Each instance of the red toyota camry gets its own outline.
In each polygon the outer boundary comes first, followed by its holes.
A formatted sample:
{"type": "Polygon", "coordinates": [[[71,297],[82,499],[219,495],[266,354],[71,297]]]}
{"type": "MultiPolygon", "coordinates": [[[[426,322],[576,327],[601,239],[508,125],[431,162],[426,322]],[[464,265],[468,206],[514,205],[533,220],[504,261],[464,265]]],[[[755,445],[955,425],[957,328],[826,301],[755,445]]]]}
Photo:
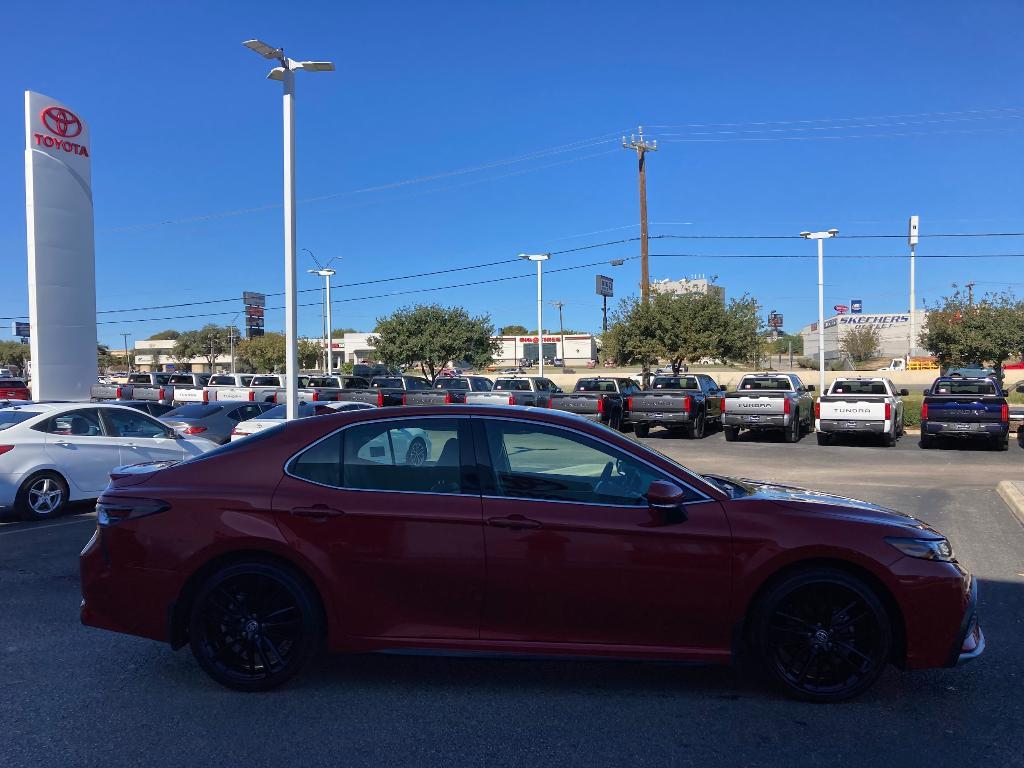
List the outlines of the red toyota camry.
{"type": "Polygon", "coordinates": [[[140,466],[118,473],[97,503],[98,529],[81,555],[84,624],[191,647],[200,666],[215,680],[234,689],[264,690],[284,682],[322,648],[353,652],[414,649],[683,660],[725,664],[742,655],[756,660],[769,678],[790,695],[820,702],[848,698],[868,689],[889,662],[906,669],[950,666],[982,654],[985,641],[976,619],[976,584],[942,535],[912,517],[867,503],[793,488],[698,474],[598,424],[547,410],[452,406],[351,412],[289,422],[179,464],[140,466]]]}

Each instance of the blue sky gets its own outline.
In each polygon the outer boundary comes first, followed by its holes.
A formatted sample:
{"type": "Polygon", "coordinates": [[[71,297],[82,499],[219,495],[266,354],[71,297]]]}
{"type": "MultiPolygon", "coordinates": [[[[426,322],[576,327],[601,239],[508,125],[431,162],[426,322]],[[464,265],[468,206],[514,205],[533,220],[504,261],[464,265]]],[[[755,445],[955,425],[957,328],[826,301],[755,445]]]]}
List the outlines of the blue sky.
{"type": "MultiPolygon", "coordinates": [[[[261,37],[296,57],[334,60],[339,71],[298,77],[298,242],[324,259],[339,255],[334,325],[371,329],[377,316],[414,301],[437,301],[491,314],[496,324],[533,323],[536,290],[531,279],[370,299],[362,297],[531,273],[526,262],[358,287],[352,283],[515,258],[521,251],[560,250],[637,235],[636,167],[616,137],[642,123],[660,146],[647,162],[651,234],[783,235],[835,226],[844,234],[902,234],[909,214],[920,214],[922,233],[1023,231],[1024,50],[1018,43],[1024,8],[1017,2],[709,3],[377,3],[305,2],[287,8],[268,2],[108,2],[85,5],[52,1],[4,8],[9,73],[0,86],[0,208],[0,316],[27,315],[23,166],[23,90],[32,88],[65,101],[92,124],[98,309],[142,308],[283,290],[280,85],[263,79],[268,66],[239,43],[261,37]]],[[[653,278],[716,274],[730,297],[749,291],[795,329],[816,315],[816,263],[809,259],[739,259],[720,256],[812,254],[814,245],[800,240],[662,240],[652,241],[652,257],[653,278]]],[[[862,297],[866,311],[906,311],[906,259],[836,259],[826,267],[826,306],[862,297]]],[[[601,316],[593,275],[613,269],[617,298],[637,290],[640,265],[586,267],[547,276],[546,299],[564,301],[566,326],[598,330],[601,316]]],[[[971,278],[986,290],[1024,282],[1020,259],[921,259],[917,295],[931,301],[971,278]]],[[[233,320],[241,301],[100,315],[99,338],[119,345],[122,330],[142,339],[157,330],[233,320]],[[139,321],[216,312],[216,316],[139,321]]],[[[1022,238],[923,238],[919,255],[1024,253],[1022,238]]],[[[839,239],[826,244],[830,256],[904,255],[904,240],[839,239]]],[[[637,255],[636,242],[553,256],[550,270],[637,255]]],[[[320,308],[300,309],[300,332],[320,333],[320,308]]],[[[305,253],[299,288],[320,288],[305,253]]],[[[267,329],[281,328],[282,312],[268,312],[267,329]]],[[[548,306],[544,325],[557,327],[557,312],[548,306]]],[[[316,305],[319,292],[300,298],[316,305]]]]}

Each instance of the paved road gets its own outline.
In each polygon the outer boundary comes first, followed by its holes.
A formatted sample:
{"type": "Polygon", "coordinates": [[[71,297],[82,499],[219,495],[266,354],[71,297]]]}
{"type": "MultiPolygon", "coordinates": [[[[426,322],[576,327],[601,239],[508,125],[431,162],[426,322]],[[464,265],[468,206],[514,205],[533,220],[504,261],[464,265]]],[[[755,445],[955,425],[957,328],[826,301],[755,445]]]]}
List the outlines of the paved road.
{"type": "Polygon", "coordinates": [[[207,681],[186,651],[174,653],[161,644],[80,627],[77,621],[78,589],[76,556],[95,524],[87,512],[47,524],[0,524],[0,766],[42,766],[323,765],[366,766],[816,766],[1024,766],[1024,530],[994,491],[997,480],[1024,478],[1024,451],[920,450],[908,439],[892,450],[864,445],[819,447],[811,439],[794,446],[748,440],[726,445],[720,433],[699,442],[661,439],[657,432],[647,441],[695,468],[804,484],[889,504],[918,515],[947,533],[981,580],[981,611],[990,649],[982,659],[963,668],[905,674],[889,671],[867,695],[843,705],[817,706],[787,701],[729,670],[643,663],[539,661],[370,656],[329,658],[284,690],[259,696],[231,693],[207,681]]]}

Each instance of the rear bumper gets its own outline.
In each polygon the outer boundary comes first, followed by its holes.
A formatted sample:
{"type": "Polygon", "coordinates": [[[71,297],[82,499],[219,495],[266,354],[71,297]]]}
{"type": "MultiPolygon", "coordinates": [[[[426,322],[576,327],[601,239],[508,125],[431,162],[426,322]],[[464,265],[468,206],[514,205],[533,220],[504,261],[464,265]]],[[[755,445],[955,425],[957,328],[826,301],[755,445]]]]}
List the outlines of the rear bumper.
{"type": "Polygon", "coordinates": [[[1009,425],[1005,422],[950,422],[928,421],[922,423],[922,434],[935,436],[973,438],[1006,439],[1009,432],[1009,425]]]}
{"type": "Polygon", "coordinates": [[[740,427],[753,430],[760,429],[783,429],[791,424],[792,415],[775,415],[743,414],[731,413],[727,411],[723,418],[723,424],[727,426],[740,427]],[[756,420],[750,419],[756,415],[756,420]]]}
{"type": "Polygon", "coordinates": [[[683,412],[675,413],[655,413],[635,412],[629,413],[629,420],[635,424],[644,424],[653,426],[658,425],[668,425],[685,424],[691,422],[691,414],[683,412]]]}
{"type": "Polygon", "coordinates": [[[825,433],[866,433],[880,435],[887,433],[890,429],[886,421],[850,421],[829,419],[829,420],[822,419],[818,421],[817,431],[825,433]]]}

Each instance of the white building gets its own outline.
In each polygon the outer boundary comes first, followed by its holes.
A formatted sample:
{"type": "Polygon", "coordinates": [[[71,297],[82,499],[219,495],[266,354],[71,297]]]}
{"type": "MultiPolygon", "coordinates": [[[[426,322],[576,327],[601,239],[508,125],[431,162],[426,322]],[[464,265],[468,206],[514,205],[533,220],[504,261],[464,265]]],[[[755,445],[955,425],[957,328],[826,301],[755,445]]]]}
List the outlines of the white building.
{"type": "Polygon", "coordinates": [[[706,295],[710,293],[715,294],[724,301],[725,288],[710,281],[702,275],[696,275],[691,278],[681,278],[677,280],[664,279],[651,282],[651,289],[656,292],[681,294],[696,293],[706,295]]]}
{"type": "MultiPolygon", "coordinates": [[[[825,320],[824,327],[825,362],[841,358],[840,341],[846,330],[866,325],[870,325],[878,330],[880,342],[876,357],[905,357],[910,349],[910,322],[911,318],[909,312],[895,314],[849,314],[837,315],[825,320]]],[[[814,322],[804,327],[800,332],[804,346],[804,356],[817,360],[819,344],[818,323],[814,322]]],[[[927,311],[915,311],[914,336],[919,336],[927,318],[927,311]]],[[[911,356],[925,356],[929,354],[926,350],[922,349],[914,338],[911,356]]]]}

